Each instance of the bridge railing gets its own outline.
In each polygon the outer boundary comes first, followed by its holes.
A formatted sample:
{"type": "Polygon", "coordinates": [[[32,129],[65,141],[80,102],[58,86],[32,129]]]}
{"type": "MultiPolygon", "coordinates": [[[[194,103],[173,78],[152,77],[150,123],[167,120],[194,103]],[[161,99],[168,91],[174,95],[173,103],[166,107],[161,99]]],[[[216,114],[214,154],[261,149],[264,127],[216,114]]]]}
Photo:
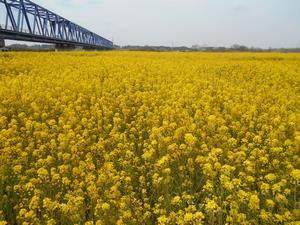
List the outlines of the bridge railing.
{"type": "MultiPolygon", "coordinates": [[[[10,31],[14,31],[14,28],[12,26],[8,26],[1,24],[0,25],[0,29],[4,29],[10,31]]],[[[31,34],[29,30],[27,29],[21,28],[20,27],[19,32],[31,34]]],[[[38,34],[40,33],[36,32],[33,34],[40,35],[38,34]]]]}

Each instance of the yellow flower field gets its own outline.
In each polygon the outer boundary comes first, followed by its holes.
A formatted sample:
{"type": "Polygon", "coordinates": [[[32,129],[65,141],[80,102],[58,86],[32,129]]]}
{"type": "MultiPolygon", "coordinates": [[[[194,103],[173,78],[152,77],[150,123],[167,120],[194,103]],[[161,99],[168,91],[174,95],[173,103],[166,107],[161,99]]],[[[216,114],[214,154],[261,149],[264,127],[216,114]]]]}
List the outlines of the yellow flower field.
{"type": "Polygon", "coordinates": [[[87,225],[156,224],[188,225],[209,224],[300,224],[300,156],[300,54],[260,53],[177,53],[113,52],[28,53],[0,53],[0,224],[46,224],[50,225],[83,224],[87,225]]]}

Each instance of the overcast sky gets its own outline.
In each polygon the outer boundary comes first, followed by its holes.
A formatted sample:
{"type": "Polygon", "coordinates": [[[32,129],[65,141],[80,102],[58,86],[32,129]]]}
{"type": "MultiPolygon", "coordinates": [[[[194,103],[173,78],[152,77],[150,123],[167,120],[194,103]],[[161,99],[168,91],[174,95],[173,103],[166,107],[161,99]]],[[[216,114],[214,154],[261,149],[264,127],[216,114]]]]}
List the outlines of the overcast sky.
{"type": "Polygon", "coordinates": [[[32,0],[35,2],[57,13],[62,16],[99,34],[102,36],[112,40],[119,45],[159,45],[190,46],[194,44],[213,46],[230,46],[235,43],[251,46],[262,47],[266,48],[271,47],[293,47],[300,46],[300,0],[32,0]]]}

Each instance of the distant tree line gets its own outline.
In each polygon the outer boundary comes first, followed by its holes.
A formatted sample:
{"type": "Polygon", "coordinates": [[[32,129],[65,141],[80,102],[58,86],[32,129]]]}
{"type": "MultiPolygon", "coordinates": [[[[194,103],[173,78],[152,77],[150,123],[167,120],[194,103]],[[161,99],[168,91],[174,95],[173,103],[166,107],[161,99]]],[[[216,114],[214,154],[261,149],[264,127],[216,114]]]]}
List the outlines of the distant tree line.
{"type": "MultiPolygon", "coordinates": [[[[186,52],[300,52],[300,48],[270,48],[266,49],[253,47],[248,47],[243,45],[235,44],[230,47],[214,47],[194,45],[192,47],[180,46],[176,47],[164,46],[148,46],[130,45],[122,46],[114,45],[114,50],[140,51],[148,51],[167,52],[171,51],[186,52]]],[[[6,47],[9,51],[55,51],[55,45],[43,44],[31,45],[21,44],[13,44],[6,47]]]]}
{"type": "Polygon", "coordinates": [[[191,52],[300,52],[300,48],[270,48],[266,49],[254,47],[248,47],[243,45],[235,44],[230,47],[214,47],[204,46],[194,45],[191,47],[182,46],[178,47],[160,46],[134,46],[130,45],[124,46],[115,46],[115,49],[123,50],[144,51],[170,51],[191,52]]]}
{"type": "Polygon", "coordinates": [[[23,44],[12,44],[6,47],[12,51],[53,51],[55,50],[55,46],[54,45],[44,44],[29,45],[23,44]]]}

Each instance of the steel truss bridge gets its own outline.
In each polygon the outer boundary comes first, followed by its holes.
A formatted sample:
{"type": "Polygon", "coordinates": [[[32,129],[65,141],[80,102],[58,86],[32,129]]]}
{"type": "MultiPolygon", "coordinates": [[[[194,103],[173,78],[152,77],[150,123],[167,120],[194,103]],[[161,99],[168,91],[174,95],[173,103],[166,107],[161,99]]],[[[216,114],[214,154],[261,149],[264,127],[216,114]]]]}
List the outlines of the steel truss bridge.
{"type": "Polygon", "coordinates": [[[72,47],[79,46],[94,49],[109,49],[113,48],[113,43],[110,41],[76,24],[28,0],[0,0],[0,48],[1,46],[1,42],[4,47],[4,39],[27,41],[47,43],[52,43],[62,47],[72,47]]]}

